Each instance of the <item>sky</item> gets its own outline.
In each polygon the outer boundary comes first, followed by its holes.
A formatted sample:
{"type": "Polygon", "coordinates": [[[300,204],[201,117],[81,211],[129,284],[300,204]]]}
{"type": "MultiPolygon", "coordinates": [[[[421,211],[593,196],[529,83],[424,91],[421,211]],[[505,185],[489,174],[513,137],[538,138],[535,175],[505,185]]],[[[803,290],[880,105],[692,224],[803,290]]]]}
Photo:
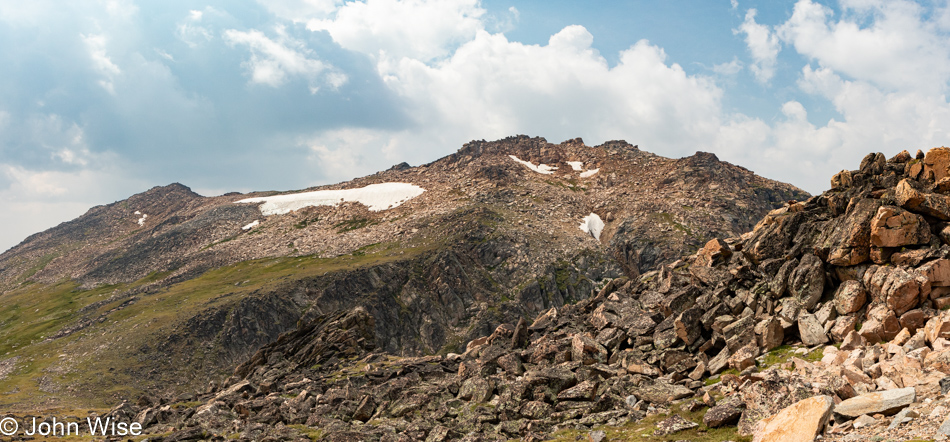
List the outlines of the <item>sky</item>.
{"type": "Polygon", "coordinates": [[[206,196],[238,191],[300,189],[366,175],[404,161],[416,166],[457,151],[466,141],[524,134],[558,142],[581,136],[589,146],[620,138],[653,153],[674,158],[705,151],[770,178],[792,183],[816,195],[828,188],[830,176],[843,169],[855,169],[868,152],[898,153],[949,144],[950,8],[946,1],[848,0],[507,1],[503,0],[243,0],[183,2],[0,0],[0,251],[15,245],[28,236],[79,216],[94,205],[107,204],[159,185],[179,182],[206,196]]]}

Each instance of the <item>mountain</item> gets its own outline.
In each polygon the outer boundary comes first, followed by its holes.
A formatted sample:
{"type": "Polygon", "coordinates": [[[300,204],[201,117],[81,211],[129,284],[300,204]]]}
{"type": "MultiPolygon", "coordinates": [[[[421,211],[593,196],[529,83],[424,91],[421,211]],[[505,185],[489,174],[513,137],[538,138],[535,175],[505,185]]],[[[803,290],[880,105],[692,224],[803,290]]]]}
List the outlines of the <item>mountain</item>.
{"type": "Polygon", "coordinates": [[[309,318],[244,361],[224,384],[198,396],[191,405],[120,405],[109,413],[148,422],[162,441],[194,440],[229,429],[242,440],[307,438],[332,441],[475,440],[735,440],[751,436],[757,441],[943,440],[950,435],[950,249],[950,148],[937,148],[912,156],[905,151],[888,160],[882,153],[868,154],[856,170],[844,170],[831,178],[831,190],[802,201],[791,201],[765,215],[751,231],[734,237],[710,239],[695,253],[641,274],[614,278],[589,298],[506,323],[471,341],[457,354],[404,357],[387,352],[377,339],[375,316],[362,305],[309,318]]]}
{"type": "Polygon", "coordinates": [[[0,256],[0,408],[9,409],[103,406],[144,393],[169,399],[203,390],[209,382],[222,380],[263,346],[307,323],[361,307],[372,320],[373,347],[395,356],[420,356],[461,352],[473,338],[489,334],[499,325],[588,298],[617,277],[635,278],[695,251],[712,238],[732,237],[749,230],[769,211],[809,196],[798,188],[766,179],[702,151],[683,159],[662,158],[619,140],[591,147],[576,139],[553,145],[542,138],[518,136],[492,142],[472,141],[445,158],[413,168],[405,164],[348,182],[291,192],[261,192],[204,197],[179,184],[158,187],[116,203],[95,207],[79,218],[32,236],[0,256]]]}

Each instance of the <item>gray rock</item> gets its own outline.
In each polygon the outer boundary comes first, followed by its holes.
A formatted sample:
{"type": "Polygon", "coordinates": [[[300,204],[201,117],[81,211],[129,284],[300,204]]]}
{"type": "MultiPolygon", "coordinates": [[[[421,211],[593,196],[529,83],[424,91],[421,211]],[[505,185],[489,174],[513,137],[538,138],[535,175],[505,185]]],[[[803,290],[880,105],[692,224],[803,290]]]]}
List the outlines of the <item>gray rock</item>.
{"type": "Polygon", "coordinates": [[[902,409],[913,403],[916,397],[916,393],[914,387],[908,387],[864,394],[841,402],[834,409],[834,413],[850,418],[854,418],[864,414],[872,415],[878,413],[888,415],[896,413],[902,409]]]}

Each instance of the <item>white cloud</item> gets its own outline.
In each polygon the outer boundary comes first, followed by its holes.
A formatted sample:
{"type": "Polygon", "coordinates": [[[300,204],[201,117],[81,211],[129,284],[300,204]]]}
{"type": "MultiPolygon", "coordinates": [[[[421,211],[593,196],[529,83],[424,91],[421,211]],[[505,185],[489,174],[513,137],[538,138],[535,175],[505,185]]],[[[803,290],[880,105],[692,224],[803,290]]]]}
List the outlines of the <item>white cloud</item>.
{"type": "Polygon", "coordinates": [[[335,41],[345,48],[382,58],[389,57],[397,60],[404,57],[427,61],[449,55],[454,47],[471,40],[475,33],[484,27],[481,18],[485,13],[477,0],[367,0],[348,2],[336,10],[332,18],[316,18],[308,21],[307,28],[314,31],[327,31],[335,41]]]}
{"type": "Polygon", "coordinates": [[[725,63],[717,64],[713,66],[712,71],[720,75],[727,76],[735,75],[741,71],[743,67],[743,63],[735,56],[732,61],[725,63]]]}
{"type": "Polygon", "coordinates": [[[176,30],[176,35],[180,40],[193,49],[204,43],[213,39],[213,33],[206,27],[202,25],[202,20],[204,16],[204,11],[198,10],[190,10],[187,16],[178,23],[176,30]]]}
{"type": "Polygon", "coordinates": [[[121,73],[121,69],[111,60],[106,51],[107,39],[104,35],[98,34],[81,34],[80,36],[85,44],[91,60],[93,69],[103,78],[98,83],[107,91],[113,95],[115,94],[114,83],[115,78],[121,73]]]}
{"type": "Polygon", "coordinates": [[[307,79],[311,84],[311,92],[316,92],[320,75],[327,70],[326,83],[335,89],[346,83],[346,76],[342,73],[334,70],[333,66],[317,59],[309,58],[314,53],[302,42],[294,39],[287,34],[285,28],[279,26],[274,30],[278,37],[272,40],[259,30],[241,31],[231,29],[224,31],[224,37],[231,45],[246,45],[251,53],[250,59],[243,65],[250,71],[251,83],[258,83],[276,87],[281,86],[289,76],[298,76],[307,79]]]}
{"type": "Polygon", "coordinates": [[[916,3],[900,0],[887,1],[855,0],[842,1],[843,17],[835,21],[831,9],[808,0],[801,0],[795,5],[792,17],[777,29],[782,40],[792,44],[799,53],[816,61],[821,65],[861,81],[867,81],[889,90],[916,90],[926,93],[942,93],[946,91],[947,81],[950,76],[950,46],[946,45],[947,35],[939,31],[946,28],[939,23],[940,15],[927,19],[924,9],[916,3]]]}
{"type": "Polygon", "coordinates": [[[745,41],[754,63],[749,67],[758,82],[765,83],[769,82],[774,75],[777,63],[777,57],[781,48],[779,38],[770,31],[768,27],[755,22],[756,9],[749,9],[746,13],[744,21],[735,32],[745,34],[745,41]]]}

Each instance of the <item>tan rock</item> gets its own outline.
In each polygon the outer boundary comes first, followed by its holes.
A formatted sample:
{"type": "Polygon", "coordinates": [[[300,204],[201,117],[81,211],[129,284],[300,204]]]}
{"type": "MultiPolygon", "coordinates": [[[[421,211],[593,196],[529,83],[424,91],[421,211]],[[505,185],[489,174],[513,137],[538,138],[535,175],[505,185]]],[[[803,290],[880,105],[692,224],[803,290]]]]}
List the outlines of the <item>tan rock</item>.
{"type": "Polygon", "coordinates": [[[946,287],[950,286],[950,260],[944,259],[938,259],[922,265],[916,270],[921,274],[925,276],[930,283],[931,287],[946,287]]]}
{"type": "Polygon", "coordinates": [[[923,217],[894,206],[881,206],[871,222],[870,244],[874,246],[881,247],[900,247],[908,245],[925,244],[929,242],[931,237],[928,223],[923,217]]]}
{"type": "Polygon", "coordinates": [[[851,172],[847,170],[843,170],[833,176],[831,180],[831,188],[834,190],[841,190],[846,189],[852,186],[853,180],[851,172]]]}
{"type": "Polygon", "coordinates": [[[864,284],[871,296],[872,300],[883,301],[889,309],[899,315],[915,307],[921,298],[921,292],[925,291],[929,295],[930,287],[929,283],[924,276],[917,273],[912,273],[900,268],[880,266],[871,266],[864,276],[864,284]]]}
{"type": "Polygon", "coordinates": [[[922,161],[923,165],[923,178],[936,182],[950,175],[950,148],[942,147],[937,147],[929,150],[922,161]]]}
{"type": "Polygon", "coordinates": [[[895,201],[902,207],[913,212],[931,216],[943,220],[950,220],[950,200],[946,195],[924,193],[914,187],[908,179],[904,179],[899,183],[895,189],[895,201]]]}
{"type": "Polygon", "coordinates": [[[834,407],[834,412],[852,419],[864,414],[873,415],[879,413],[887,415],[893,414],[913,403],[916,397],[916,391],[911,387],[906,388],[892,389],[884,391],[865,394],[843,401],[834,407]]]}
{"type": "Polygon", "coordinates": [[[729,246],[724,242],[718,239],[712,239],[706,243],[704,247],[697,252],[695,265],[706,266],[711,267],[716,265],[731,257],[733,253],[729,246]]]}
{"type": "Polygon", "coordinates": [[[803,343],[808,346],[820,345],[828,342],[828,338],[824,331],[822,326],[813,315],[800,315],[798,322],[799,333],[803,343]]]}
{"type": "Polygon", "coordinates": [[[753,436],[753,442],[794,442],[811,441],[822,432],[830,417],[834,402],[831,396],[816,396],[798,402],[784,409],[775,415],[760,421],[756,426],[753,436]]]}
{"type": "Polygon", "coordinates": [[[853,316],[839,316],[836,320],[834,325],[830,331],[830,334],[835,341],[839,342],[843,341],[848,334],[855,330],[855,327],[857,323],[857,319],[853,316]]]}
{"type": "Polygon", "coordinates": [[[849,280],[842,283],[835,293],[834,298],[835,306],[839,314],[846,315],[859,311],[864,305],[867,299],[867,292],[861,282],[853,280],[849,280]]]}
{"type": "Polygon", "coordinates": [[[863,337],[856,331],[852,330],[844,339],[840,348],[843,350],[852,350],[864,347],[865,341],[863,337]]]}
{"type": "Polygon", "coordinates": [[[781,325],[781,321],[771,315],[758,323],[754,329],[757,339],[758,346],[766,351],[773,349],[781,345],[784,339],[784,330],[781,325]]]}
{"type": "Polygon", "coordinates": [[[755,366],[755,359],[759,354],[759,348],[755,345],[746,345],[734,353],[729,359],[729,363],[730,367],[741,372],[747,368],[755,366]]]}
{"type": "Polygon", "coordinates": [[[950,311],[942,311],[939,315],[928,320],[924,327],[927,342],[932,344],[940,338],[950,338],[950,311]]]}

